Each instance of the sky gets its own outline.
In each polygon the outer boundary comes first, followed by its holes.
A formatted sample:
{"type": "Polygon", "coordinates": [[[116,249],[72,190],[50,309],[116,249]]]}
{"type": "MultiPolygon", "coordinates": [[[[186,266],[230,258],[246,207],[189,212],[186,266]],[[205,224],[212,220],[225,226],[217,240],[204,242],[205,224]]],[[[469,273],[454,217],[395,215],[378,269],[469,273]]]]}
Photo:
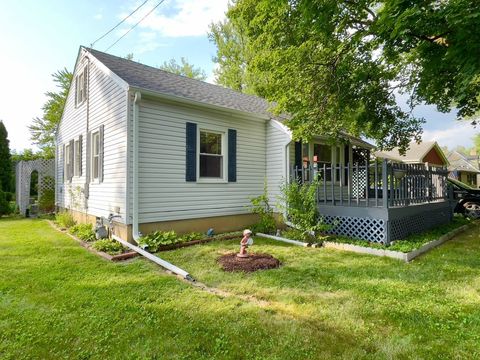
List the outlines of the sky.
{"type": "MultiPolygon", "coordinates": [[[[0,119],[3,120],[9,134],[10,148],[20,151],[26,148],[35,148],[31,143],[28,127],[33,118],[42,116],[42,106],[46,100],[45,92],[56,90],[51,75],[62,68],[73,69],[80,45],[89,46],[145,0],[87,0],[79,1],[53,0],[35,1],[31,0],[13,1],[0,0],[0,81],[0,119]]],[[[182,56],[196,66],[202,68],[207,74],[209,82],[214,82],[213,70],[215,65],[212,60],[216,50],[215,45],[209,42],[207,35],[209,24],[223,19],[229,0],[165,0],[133,30],[107,52],[122,57],[133,52],[133,60],[152,66],[158,66],[174,57],[178,62],[182,56]]],[[[443,146],[454,147],[458,145],[471,146],[473,136],[480,131],[467,123],[455,121],[455,113],[445,114],[438,113],[433,106],[420,106],[414,111],[414,115],[426,118],[423,140],[436,140],[443,146]]],[[[160,0],[149,0],[135,14],[104,38],[93,45],[96,50],[104,51],[158,4],[160,0]]]]}

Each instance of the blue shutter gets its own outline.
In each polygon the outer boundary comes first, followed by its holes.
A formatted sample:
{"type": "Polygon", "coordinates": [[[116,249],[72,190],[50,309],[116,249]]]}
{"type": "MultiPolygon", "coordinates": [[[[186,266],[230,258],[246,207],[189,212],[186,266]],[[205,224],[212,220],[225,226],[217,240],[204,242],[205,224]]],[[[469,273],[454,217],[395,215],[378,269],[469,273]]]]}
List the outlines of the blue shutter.
{"type": "Polygon", "coordinates": [[[237,182],[237,170],[236,172],[237,164],[237,131],[233,129],[229,129],[228,132],[228,182],[237,182]]]}
{"type": "Polygon", "coordinates": [[[186,124],[186,182],[196,182],[196,169],[197,153],[196,155],[197,147],[197,124],[188,122],[186,124]]]}
{"type": "Polygon", "coordinates": [[[295,142],[295,161],[294,165],[297,169],[301,169],[302,165],[302,143],[300,142],[295,142]]]}

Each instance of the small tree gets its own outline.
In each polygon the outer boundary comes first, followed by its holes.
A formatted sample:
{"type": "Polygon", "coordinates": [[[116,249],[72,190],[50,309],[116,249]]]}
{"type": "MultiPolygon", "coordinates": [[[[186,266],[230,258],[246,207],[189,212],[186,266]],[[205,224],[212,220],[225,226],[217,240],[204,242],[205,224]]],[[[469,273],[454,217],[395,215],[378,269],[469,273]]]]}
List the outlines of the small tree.
{"type": "Polygon", "coordinates": [[[190,78],[204,81],[207,77],[205,71],[200,68],[196,67],[188,62],[184,57],[181,57],[181,64],[178,64],[175,59],[172,59],[168,62],[165,61],[159,68],[162,70],[170,72],[179,75],[185,76],[190,78]]]}
{"type": "Polygon", "coordinates": [[[287,220],[291,222],[295,228],[301,231],[305,239],[314,234],[315,232],[328,230],[329,226],[322,223],[318,210],[316,198],[316,190],[318,185],[318,181],[303,184],[295,180],[290,182],[286,182],[281,186],[282,198],[282,202],[280,205],[285,211],[287,215],[287,220]]]}
{"type": "Polygon", "coordinates": [[[12,192],[12,177],[13,175],[11,158],[9,146],[8,133],[3,123],[0,119],[0,187],[3,191],[8,192],[12,192]]]}
{"type": "Polygon", "coordinates": [[[55,142],[55,132],[62,116],[66,100],[73,76],[74,75],[65,68],[52,74],[53,79],[57,86],[60,90],[57,92],[47,92],[46,95],[48,100],[43,106],[43,116],[34,118],[29,128],[31,135],[31,139],[43,152],[46,158],[54,158],[55,142]]]}

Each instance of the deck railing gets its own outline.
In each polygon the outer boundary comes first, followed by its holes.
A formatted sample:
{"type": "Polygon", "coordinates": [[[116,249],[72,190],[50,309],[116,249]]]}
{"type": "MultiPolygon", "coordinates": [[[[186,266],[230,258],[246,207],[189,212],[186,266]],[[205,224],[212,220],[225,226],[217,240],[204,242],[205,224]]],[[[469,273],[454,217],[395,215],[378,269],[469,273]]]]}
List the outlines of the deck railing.
{"type": "Polygon", "coordinates": [[[294,167],[291,172],[292,180],[307,183],[317,180],[317,202],[322,205],[360,206],[369,207],[400,207],[444,200],[448,198],[447,181],[448,172],[445,168],[416,164],[392,163],[385,161],[378,161],[331,166],[330,164],[320,164],[303,166],[300,168],[294,167]]]}

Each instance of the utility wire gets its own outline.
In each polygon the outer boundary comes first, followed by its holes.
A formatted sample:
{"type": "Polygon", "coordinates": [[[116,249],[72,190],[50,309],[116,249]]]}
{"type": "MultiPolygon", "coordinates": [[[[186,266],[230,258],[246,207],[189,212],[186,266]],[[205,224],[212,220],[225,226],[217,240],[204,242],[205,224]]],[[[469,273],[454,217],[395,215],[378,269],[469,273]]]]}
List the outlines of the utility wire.
{"type": "Polygon", "coordinates": [[[109,34],[124,22],[130,17],[135,14],[138,10],[146,4],[149,0],[146,0],[141,4],[133,11],[116,25],[103,35],[92,43],[91,43],[90,47],[93,48],[94,45],[99,41],[105,37],[109,34]]]}
{"type": "Polygon", "coordinates": [[[125,33],[116,41],[105,50],[105,52],[106,52],[115,45],[124,37],[138,25],[164,2],[166,0],[162,0],[152,9],[144,16],[134,25],[125,33]]]}

